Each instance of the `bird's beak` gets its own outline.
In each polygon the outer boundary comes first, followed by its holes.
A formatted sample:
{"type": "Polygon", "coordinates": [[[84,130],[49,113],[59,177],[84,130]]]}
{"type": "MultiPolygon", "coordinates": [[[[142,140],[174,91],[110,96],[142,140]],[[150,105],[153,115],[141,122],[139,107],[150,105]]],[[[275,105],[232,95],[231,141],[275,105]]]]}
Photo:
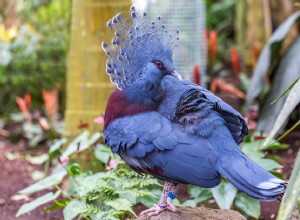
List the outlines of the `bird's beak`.
{"type": "Polygon", "coordinates": [[[174,77],[180,79],[178,80],[182,80],[182,78],[180,74],[175,70],[173,70],[170,75],[174,77]]]}

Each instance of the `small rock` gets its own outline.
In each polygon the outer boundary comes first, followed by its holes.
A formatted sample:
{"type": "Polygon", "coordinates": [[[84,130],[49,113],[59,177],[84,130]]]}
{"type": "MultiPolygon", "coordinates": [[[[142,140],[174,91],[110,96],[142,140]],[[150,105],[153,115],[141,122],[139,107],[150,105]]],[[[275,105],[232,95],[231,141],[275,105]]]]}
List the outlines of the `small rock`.
{"type": "Polygon", "coordinates": [[[162,212],[160,215],[151,217],[141,217],[137,219],[139,220],[213,220],[245,220],[247,219],[238,212],[233,210],[217,209],[213,209],[202,207],[177,207],[178,211],[177,213],[174,213],[167,211],[162,212]]]}

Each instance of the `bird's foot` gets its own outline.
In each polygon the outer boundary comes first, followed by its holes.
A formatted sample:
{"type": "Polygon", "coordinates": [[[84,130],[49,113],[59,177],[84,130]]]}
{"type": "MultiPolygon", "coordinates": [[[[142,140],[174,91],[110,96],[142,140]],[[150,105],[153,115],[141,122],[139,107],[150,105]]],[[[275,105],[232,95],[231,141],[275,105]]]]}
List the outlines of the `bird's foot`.
{"type": "Polygon", "coordinates": [[[166,210],[173,212],[176,212],[177,210],[177,208],[173,205],[172,201],[171,203],[167,203],[169,204],[165,206],[161,206],[157,204],[153,204],[155,205],[153,207],[143,211],[142,213],[141,211],[141,216],[149,216],[147,217],[156,216],[160,214],[160,213],[166,210]]]}
{"type": "Polygon", "coordinates": [[[167,209],[172,212],[177,212],[177,209],[175,205],[173,204],[172,199],[168,198],[167,201],[167,206],[168,204],[167,209]]]}

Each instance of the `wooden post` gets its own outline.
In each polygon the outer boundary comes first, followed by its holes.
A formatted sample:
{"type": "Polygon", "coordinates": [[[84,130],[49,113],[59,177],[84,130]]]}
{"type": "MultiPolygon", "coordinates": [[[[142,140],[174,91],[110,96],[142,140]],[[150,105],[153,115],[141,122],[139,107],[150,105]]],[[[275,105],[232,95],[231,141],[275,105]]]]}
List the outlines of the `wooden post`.
{"type": "Polygon", "coordinates": [[[114,87],[111,83],[105,71],[105,66],[106,56],[101,47],[101,42],[111,38],[113,33],[106,27],[106,22],[117,13],[129,11],[131,2],[127,0],[72,0],[72,7],[71,42],[68,57],[67,86],[67,99],[65,117],[65,134],[68,136],[74,136],[82,131],[78,128],[80,121],[89,124],[89,131],[98,131],[103,128],[99,125],[95,124],[93,120],[104,112],[107,99],[114,87]]]}

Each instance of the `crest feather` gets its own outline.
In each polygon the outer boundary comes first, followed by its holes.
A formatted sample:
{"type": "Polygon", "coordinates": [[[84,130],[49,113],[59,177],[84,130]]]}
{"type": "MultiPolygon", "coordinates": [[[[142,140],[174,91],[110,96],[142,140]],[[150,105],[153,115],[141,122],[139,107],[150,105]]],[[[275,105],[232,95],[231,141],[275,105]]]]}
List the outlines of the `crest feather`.
{"type": "Polygon", "coordinates": [[[108,57],[106,64],[106,71],[110,78],[113,84],[117,85],[118,89],[122,90],[123,89],[140,77],[142,69],[147,62],[152,61],[161,53],[172,53],[173,49],[178,45],[179,35],[179,31],[177,30],[172,34],[167,31],[165,25],[161,22],[161,18],[159,15],[156,20],[151,22],[147,17],[146,12],[141,13],[136,10],[133,5],[130,10],[130,16],[125,17],[124,14],[119,13],[107,22],[107,27],[108,27],[115,32],[111,44],[102,43],[102,47],[108,57]]]}

